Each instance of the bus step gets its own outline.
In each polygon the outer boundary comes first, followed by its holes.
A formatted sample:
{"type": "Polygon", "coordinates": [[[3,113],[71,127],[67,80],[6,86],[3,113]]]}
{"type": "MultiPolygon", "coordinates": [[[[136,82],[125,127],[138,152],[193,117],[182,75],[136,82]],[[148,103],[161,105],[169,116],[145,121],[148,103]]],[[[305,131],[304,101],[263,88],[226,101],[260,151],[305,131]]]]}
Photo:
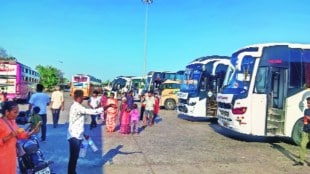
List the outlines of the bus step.
{"type": "Polygon", "coordinates": [[[284,130],[283,127],[283,122],[279,122],[275,123],[268,123],[267,126],[267,135],[268,133],[273,134],[275,135],[282,134],[284,130]]]}
{"type": "Polygon", "coordinates": [[[279,127],[275,125],[267,125],[267,130],[271,130],[276,129],[279,127]]]}
{"type": "Polygon", "coordinates": [[[272,122],[276,124],[283,123],[284,123],[284,120],[280,119],[276,119],[272,118],[274,119],[270,118],[269,117],[268,122],[272,122]]]}

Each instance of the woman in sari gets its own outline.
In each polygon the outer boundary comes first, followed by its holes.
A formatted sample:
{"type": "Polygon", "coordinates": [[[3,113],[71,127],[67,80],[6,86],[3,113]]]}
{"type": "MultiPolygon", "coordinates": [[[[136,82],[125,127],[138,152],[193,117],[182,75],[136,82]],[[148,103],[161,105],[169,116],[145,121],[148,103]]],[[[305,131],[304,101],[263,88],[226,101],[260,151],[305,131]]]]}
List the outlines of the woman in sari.
{"type": "Polygon", "coordinates": [[[16,172],[17,164],[16,160],[17,154],[16,148],[17,138],[26,139],[34,133],[38,132],[38,126],[35,127],[32,131],[28,132],[24,131],[23,129],[19,128],[15,121],[16,117],[18,116],[19,110],[17,103],[16,103],[12,101],[5,101],[2,105],[2,109],[0,114],[3,116],[0,119],[0,165],[1,173],[8,174],[15,174],[16,172]]]}
{"type": "Polygon", "coordinates": [[[114,131],[116,124],[116,118],[118,111],[118,102],[116,98],[114,98],[114,93],[111,93],[109,98],[107,99],[106,108],[107,117],[106,118],[106,128],[107,132],[114,132],[114,131]]]}
{"type": "Polygon", "coordinates": [[[120,110],[120,133],[125,134],[129,134],[130,132],[130,111],[129,107],[127,103],[127,99],[124,97],[123,99],[122,97],[122,102],[120,110]]]}

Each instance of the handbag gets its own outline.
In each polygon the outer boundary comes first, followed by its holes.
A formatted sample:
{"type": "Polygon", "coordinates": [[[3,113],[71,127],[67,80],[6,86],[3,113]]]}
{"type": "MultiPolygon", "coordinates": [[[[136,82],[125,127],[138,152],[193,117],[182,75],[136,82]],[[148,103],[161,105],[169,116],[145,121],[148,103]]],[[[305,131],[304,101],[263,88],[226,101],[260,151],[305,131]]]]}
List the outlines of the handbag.
{"type": "MultiPolygon", "coordinates": [[[[17,155],[18,157],[22,156],[26,153],[23,148],[21,144],[17,141],[16,145],[16,149],[17,155]]],[[[2,118],[7,125],[8,125],[12,132],[13,131],[14,133],[14,130],[11,125],[7,122],[6,118],[2,118]]]]}

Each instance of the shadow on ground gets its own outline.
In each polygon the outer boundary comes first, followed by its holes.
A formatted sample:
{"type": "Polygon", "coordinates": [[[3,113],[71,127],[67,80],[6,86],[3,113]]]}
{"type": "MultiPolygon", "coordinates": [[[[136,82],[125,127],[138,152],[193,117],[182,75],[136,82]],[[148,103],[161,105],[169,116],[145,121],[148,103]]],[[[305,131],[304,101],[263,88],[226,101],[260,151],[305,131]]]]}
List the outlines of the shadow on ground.
{"type": "Polygon", "coordinates": [[[143,153],[141,152],[124,152],[119,149],[123,148],[123,145],[119,145],[115,147],[116,148],[111,149],[106,153],[102,156],[102,165],[104,165],[108,162],[110,163],[108,164],[113,164],[113,158],[118,155],[128,155],[136,153],[143,153]]]}
{"type": "MultiPolygon", "coordinates": [[[[52,124],[47,124],[47,142],[40,142],[40,147],[46,160],[50,160],[54,162],[52,166],[53,170],[56,174],[60,174],[67,173],[67,168],[69,157],[69,144],[67,138],[67,134],[68,124],[60,124],[57,128],[53,128],[52,124]]],[[[102,164],[102,140],[103,136],[101,133],[102,126],[98,126],[98,127],[91,130],[89,128],[89,124],[85,124],[84,129],[85,127],[85,134],[89,135],[97,146],[99,150],[94,153],[89,146],[87,150],[86,157],[78,159],[77,166],[77,173],[104,173],[104,167],[102,164]],[[97,172],[101,170],[103,172],[97,172]]]]}

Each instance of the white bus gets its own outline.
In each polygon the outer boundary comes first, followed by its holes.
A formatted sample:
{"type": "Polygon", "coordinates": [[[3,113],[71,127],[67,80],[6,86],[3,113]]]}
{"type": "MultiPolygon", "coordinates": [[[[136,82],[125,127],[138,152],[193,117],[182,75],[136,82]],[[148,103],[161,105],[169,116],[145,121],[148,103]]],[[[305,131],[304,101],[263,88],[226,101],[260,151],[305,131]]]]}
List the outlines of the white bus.
{"type": "Polygon", "coordinates": [[[139,100],[142,93],[143,87],[144,89],[145,80],[146,78],[139,76],[117,76],[112,82],[112,92],[116,93],[118,95],[114,95],[116,96],[120,99],[123,93],[126,93],[130,91],[130,90],[134,92],[133,93],[134,100],[139,100]]]}
{"type": "Polygon", "coordinates": [[[137,76],[133,76],[135,77],[131,77],[130,87],[130,90],[134,91],[133,92],[134,101],[135,100],[139,100],[142,94],[142,93],[145,83],[146,78],[145,77],[137,76]]]}
{"type": "Polygon", "coordinates": [[[187,65],[183,76],[184,78],[181,82],[180,92],[178,92],[178,105],[177,110],[179,115],[190,117],[205,117],[209,118],[216,117],[217,106],[216,103],[216,95],[223,82],[225,75],[227,67],[229,64],[229,57],[225,56],[208,56],[196,59],[187,65]]]}
{"type": "Polygon", "coordinates": [[[306,106],[306,98],[310,96],[310,45],[302,44],[278,43],[270,43],[268,44],[261,44],[248,46],[243,48],[232,54],[231,65],[228,69],[226,75],[222,90],[217,96],[218,108],[218,123],[227,128],[240,133],[261,136],[278,136],[291,137],[297,145],[300,143],[303,120],[303,113],[306,106]]]}

